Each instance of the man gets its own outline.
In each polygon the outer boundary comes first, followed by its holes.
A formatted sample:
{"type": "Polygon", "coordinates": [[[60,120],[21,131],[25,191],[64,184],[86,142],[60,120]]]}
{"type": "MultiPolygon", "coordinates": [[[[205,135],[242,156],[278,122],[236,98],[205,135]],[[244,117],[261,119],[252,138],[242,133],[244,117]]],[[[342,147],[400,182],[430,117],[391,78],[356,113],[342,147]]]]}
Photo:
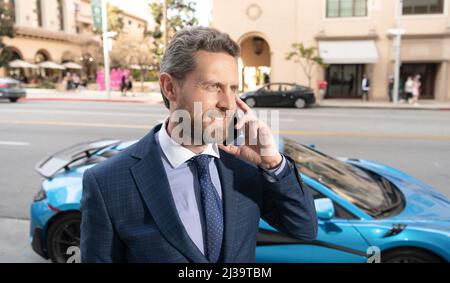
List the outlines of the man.
{"type": "Polygon", "coordinates": [[[368,101],[368,96],[370,89],[370,81],[367,75],[365,73],[363,76],[362,84],[361,82],[361,87],[363,95],[363,101],[368,101]]]}
{"type": "Polygon", "coordinates": [[[313,199],[302,183],[293,161],[278,153],[272,133],[268,126],[258,121],[238,95],[238,66],[239,46],[226,35],[214,29],[198,27],[182,30],[176,34],[165,52],[161,65],[160,85],[162,94],[170,115],[166,122],[152,129],[149,134],[120,154],[86,171],[83,180],[81,243],[82,262],[253,262],[255,258],[256,239],[260,217],[284,233],[303,240],[313,240],[317,233],[317,221],[313,199]],[[233,121],[225,117],[229,112],[235,113],[239,107],[246,114],[236,122],[236,129],[241,129],[257,142],[251,145],[247,136],[243,145],[222,144],[227,136],[220,137],[233,121]],[[199,124],[200,131],[215,130],[210,140],[204,135],[199,139],[194,136],[199,124]],[[187,114],[193,119],[186,121],[186,115],[180,123],[178,113],[187,114]],[[202,117],[206,112],[216,113],[207,120],[202,117]],[[187,122],[188,126],[180,130],[179,126],[187,122]],[[203,111],[198,113],[199,103],[203,111]]]}

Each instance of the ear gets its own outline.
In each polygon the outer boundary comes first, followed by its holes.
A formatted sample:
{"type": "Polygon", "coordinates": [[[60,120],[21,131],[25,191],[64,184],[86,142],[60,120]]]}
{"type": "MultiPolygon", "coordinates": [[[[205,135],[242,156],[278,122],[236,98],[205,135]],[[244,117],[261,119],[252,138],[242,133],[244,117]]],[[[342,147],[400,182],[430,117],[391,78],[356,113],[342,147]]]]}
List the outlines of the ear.
{"type": "Polygon", "coordinates": [[[161,89],[164,96],[168,99],[171,104],[176,101],[176,97],[175,88],[177,87],[177,83],[171,75],[167,73],[162,73],[159,80],[161,89]]]}

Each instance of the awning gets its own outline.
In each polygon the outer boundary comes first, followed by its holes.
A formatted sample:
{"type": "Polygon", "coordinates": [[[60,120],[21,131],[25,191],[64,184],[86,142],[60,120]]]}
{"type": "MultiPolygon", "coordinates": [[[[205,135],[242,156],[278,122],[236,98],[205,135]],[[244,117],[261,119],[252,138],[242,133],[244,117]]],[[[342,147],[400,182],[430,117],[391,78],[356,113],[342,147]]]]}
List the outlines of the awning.
{"type": "Polygon", "coordinates": [[[10,62],[8,64],[10,68],[30,68],[34,69],[38,68],[38,66],[27,62],[22,60],[14,60],[10,62]]]}
{"type": "Polygon", "coordinates": [[[378,54],[374,40],[361,40],[359,41],[323,41],[319,42],[319,49],[320,55],[326,64],[372,64],[378,62],[378,54]]]}
{"type": "Polygon", "coordinates": [[[63,66],[67,69],[82,69],[82,66],[73,62],[66,62],[68,63],[64,63],[63,66]]]}
{"type": "Polygon", "coordinates": [[[63,70],[66,68],[63,66],[50,61],[46,61],[38,64],[36,64],[40,67],[46,69],[56,69],[63,70]]]}

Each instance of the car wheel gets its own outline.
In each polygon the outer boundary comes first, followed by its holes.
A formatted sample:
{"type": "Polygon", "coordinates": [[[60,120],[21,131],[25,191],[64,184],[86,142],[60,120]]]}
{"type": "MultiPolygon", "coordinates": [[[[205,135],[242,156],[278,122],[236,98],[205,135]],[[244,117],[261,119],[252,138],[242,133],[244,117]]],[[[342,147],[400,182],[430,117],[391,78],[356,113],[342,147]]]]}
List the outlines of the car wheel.
{"type": "Polygon", "coordinates": [[[245,103],[251,108],[252,108],[256,106],[256,100],[253,98],[249,98],[245,100],[245,103]]]}
{"type": "Polygon", "coordinates": [[[384,263],[439,263],[443,262],[441,258],[427,251],[419,249],[409,248],[399,249],[391,251],[381,252],[381,261],[384,263]]]}
{"type": "Polygon", "coordinates": [[[299,109],[307,108],[306,107],[306,101],[304,99],[300,98],[296,100],[295,103],[295,107],[299,109]]]}
{"type": "Polygon", "coordinates": [[[49,256],[52,262],[57,263],[68,263],[69,258],[73,257],[73,253],[68,252],[69,247],[80,247],[80,237],[81,215],[79,212],[74,212],[72,213],[64,214],[56,219],[50,226],[48,230],[47,244],[49,256]]]}
{"type": "Polygon", "coordinates": [[[18,98],[10,98],[10,100],[9,98],[10,102],[14,103],[18,101],[18,98]]]}

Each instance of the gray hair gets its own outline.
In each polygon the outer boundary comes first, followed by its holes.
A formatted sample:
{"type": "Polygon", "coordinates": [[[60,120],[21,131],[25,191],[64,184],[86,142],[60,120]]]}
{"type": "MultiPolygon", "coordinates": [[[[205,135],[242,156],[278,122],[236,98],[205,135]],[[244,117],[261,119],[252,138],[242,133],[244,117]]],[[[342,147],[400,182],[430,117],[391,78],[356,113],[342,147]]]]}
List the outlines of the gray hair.
{"type": "MultiPolygon", "coordinates": [[[[189,72],[193,71],[196,67],[196,61],[195,56],[197,51],[202,50],[210,52],[224,52],[236,58],[240,57],[240,48],[238,44],[231,39],[229,35],[213,28],[203,27],[190,27],[179,31],[175,34],[169,45],[165,51],[160,67],[160,73],[167,73],[179,80],[183,80],[189,72]]],[[[164,101],[166,107],[169,108],[169,102],[161,90],[164,101]]]]}

